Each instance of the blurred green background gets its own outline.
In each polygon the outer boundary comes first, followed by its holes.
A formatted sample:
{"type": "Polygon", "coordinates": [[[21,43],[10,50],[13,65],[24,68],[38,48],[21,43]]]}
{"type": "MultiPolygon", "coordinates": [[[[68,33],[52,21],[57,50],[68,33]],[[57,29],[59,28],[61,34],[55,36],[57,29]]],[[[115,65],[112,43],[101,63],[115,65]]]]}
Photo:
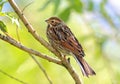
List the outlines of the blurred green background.
{"type": "MultiPolygon", "coordinates": [[[[85,84],[120,84],[120,4],[119,6],[120,2],[119,0],[15,0],[18,5],[21,9],[25,9],[23,8],[30,3],[31,3],[23,12],[29,21],[38,33],[46,40],[47,40],[46,35],[46,29],[47,25],[45,22],[46,19],[52,16],[56,16],[61,18],[68,25],[79,41],[82,45],[84,49],[86,55],[85,58],[87,61],[96,72],[96,76],[93,76],[89,78],[83,77],[81,73],[80,69],[78,65],[72,56],[68,56],[71,58],[71,65],[75,68],[77,72],[80,76],[82,80],[85,84]]],[[[17,78],[26,82],[29,84],[49,84],[49,83],[42,72],[38,67],[37,65],[30,56],[26,53],[1,40],[0,41],[0,71],[2,70],[17,78]]],[[[20,28],[17,29],[16,24],[12,23],[11,19],[1,14],[0,19],[1,20],[6,24],[7,28],[9,34],[16,39],[17,39],[16,28],[18,31],[21,43],[28,47],[32,48],[50,56],[55,56],[49,51],[40,44],[30,35],[20,20],[20,28]]],[[[38,57],[35,58],[41,63],[48,74],[48,75],[54,84],[74,84],[74,81],[70,75],[66,70],[66,69],[60,66],[53,63],[47,61],[38,57]]],[[[0,0],[1,8],[2,8],[0,13],[4,13],[9,15],[14,21],[17,16],[13,11],[8,2],[2,4],[2,0],[0,0]]],[[[0,72],[0,84],[21,84],[21,83],[17,81],[12,79],[0,72]]]]}

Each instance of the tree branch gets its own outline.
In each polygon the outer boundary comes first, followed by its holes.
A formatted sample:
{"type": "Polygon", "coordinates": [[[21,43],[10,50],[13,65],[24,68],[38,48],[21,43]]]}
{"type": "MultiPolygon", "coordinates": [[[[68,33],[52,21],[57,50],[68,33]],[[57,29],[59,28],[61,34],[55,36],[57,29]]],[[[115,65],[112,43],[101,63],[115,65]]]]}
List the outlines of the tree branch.
{"type": "Polygon", "coordinates": [[[47,60],[54,63],[61,65],[61,61],[54,58],[53,59],[51,55],[51,57],[43,54],[39,52],[32,49],[26,47],[12,38],[11,37],[0,34],[0,39],[1,39],[16,47],[28,53],[33,54],[47,60]]]}
{"type": "MultiPolygon", "coordinates": [[[[15,46],[25,51],[30,53],[41,57],[45,59],[47,59],[44,57],[48,57],[51,62],[53,61],[53,62],[61,65],[61,63],[62,61],[62,66],[64,66],[68,71],[70,73],[76,84],[82,84],[82,82],[78,75],[72,67],[66,58],[64,58],[61,54],[51,47],[49,43],[46,42],[43,38],[39,36],[37,32],[36,32],[32,26],[28,21],[22,12],[14,1],[15,0],[8,0],[11,6],[12,6],[16,13],[20,18],[28,30],[34,38],[44,46],[58,57],[61,61],[61,62],[60,61],[51,59],[50,57],[41,55],[42,54],[38,52],[31,49],[26,48],[28,49],[26,49],[23,45],[20,44],[20,46],[14,45],[15,46]]],[[[6,41],[8,40],[4,39],[2,39],[6,41]]],[[[10,42],[12,45],[14,44],[10,42]]],[[[0,38],[2,37],[1,35],[0,38]]]]}
{"type": "Polygon", "coordinates": [[[16,13],[22,21],[24,25],[25,25],[28,30],[29,34],[30,32],[32,36],[43,45],[52,52],[57,54],[59,53],[56,53],[56,50],[52,48],[48,42],[46,41],[40,36],[38,34],[34,29],[27,19],[24,15],[23,12],[22,12],[14,1],[15,0],[8,0],[10,4],[13,8],[16,13]]]}

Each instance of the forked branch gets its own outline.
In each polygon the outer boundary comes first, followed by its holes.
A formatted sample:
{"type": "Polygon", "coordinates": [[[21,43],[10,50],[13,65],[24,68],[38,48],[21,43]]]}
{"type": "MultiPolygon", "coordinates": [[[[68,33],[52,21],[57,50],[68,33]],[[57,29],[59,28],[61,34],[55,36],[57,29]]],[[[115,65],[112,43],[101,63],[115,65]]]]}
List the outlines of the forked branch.
{"type": "Polygon", "coordinates": [[[53,53],[57,56],[60,60],[55,59],[49,56],[44,55],[39,52],[32,49],[27,48],[21,44],[17,42],[13,39],[7,36],[0,35],[0,38],[5,41],[11,44],[16,47],[18,47],[18,48],[31,54],[33,54],[40,57],[50,61],[57,64],[64,66],[70,74],[74,80],[76,84],[82,84],[82,82],[78,75],[70,64],[67,59],[62,56],[61,54],[51,47],[49,43],[47,42],[40,36],[38,34],[34,29],[30,23],[29,23],[27,19],[17,5],[14,0],[8,0],[10,4],[16,13],[24,24],[28,30],[31,35],[40,43],[53,53]]]}

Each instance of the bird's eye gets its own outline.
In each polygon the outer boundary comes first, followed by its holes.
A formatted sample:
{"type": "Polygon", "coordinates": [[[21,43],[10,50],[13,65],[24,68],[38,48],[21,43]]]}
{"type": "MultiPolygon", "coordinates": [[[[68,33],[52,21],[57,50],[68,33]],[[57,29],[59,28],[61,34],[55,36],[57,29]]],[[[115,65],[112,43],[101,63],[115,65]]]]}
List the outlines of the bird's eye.
{"type": "Polygon", "coordinates": [[[52,23],[54,23],[53,19],[51,22],[52,23]]]}

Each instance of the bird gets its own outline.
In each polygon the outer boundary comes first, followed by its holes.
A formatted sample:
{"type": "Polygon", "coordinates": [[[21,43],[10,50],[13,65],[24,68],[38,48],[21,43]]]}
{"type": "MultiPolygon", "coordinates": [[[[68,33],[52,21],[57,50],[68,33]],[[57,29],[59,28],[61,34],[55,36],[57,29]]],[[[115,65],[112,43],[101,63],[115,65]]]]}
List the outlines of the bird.
{"type": "Polygon", "coordinates": [[[85,56],[85,54],[81,45],[75,36],[70,29],[60,18],[56,17],[51,17],[46,20],[45,21],[47,24],[46,35],[50,44],[51,44],[51,46],[65,56],[68,55],[72,55],[75,59],[79,65],[83,75],[84,76],[88,77],[92,75],[96,75],[95,71],[93,70],[85,60],[83,57],[85,56]]]}

